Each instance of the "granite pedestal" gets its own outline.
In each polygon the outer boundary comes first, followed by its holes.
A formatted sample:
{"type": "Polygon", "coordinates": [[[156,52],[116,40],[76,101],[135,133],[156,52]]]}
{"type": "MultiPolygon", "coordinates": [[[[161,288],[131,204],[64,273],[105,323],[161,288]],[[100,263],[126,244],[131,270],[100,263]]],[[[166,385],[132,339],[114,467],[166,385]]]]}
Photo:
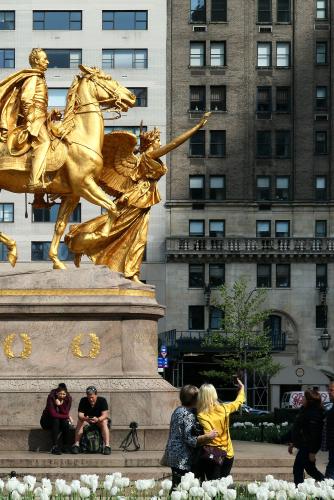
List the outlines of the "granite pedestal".
{"type": "Polygon", "coordinates": [[[131,421],[136,421],[143,434],[141,442],[143,448],[163,449],[165,442],[170,415],[178,401],[178,392],[157,373],[157,320],[164,315],[164,308],[156,302],[154,287],[134,283],[102,266],[88,266],[82,269],[56,270],[34,270],[27,272],[13,271],[0,273],[0,430],[14,428],[23,430],[37,427],[49,391],[61,382],[65,382],[73,397],[72,416],[76,419],[78,401],[83,396],[86,387],[93,384],[108,401],[111,409],[112,426],[123,434],[131,421]]]}

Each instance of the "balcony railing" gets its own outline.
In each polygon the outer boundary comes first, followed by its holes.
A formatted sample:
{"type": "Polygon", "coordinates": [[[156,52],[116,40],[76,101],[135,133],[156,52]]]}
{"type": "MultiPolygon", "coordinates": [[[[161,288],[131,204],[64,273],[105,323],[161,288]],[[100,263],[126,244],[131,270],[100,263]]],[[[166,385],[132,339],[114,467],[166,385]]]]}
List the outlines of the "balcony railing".
{"type": "MultiPolygon", "coordinates": [[[[172,357],[177,353],[194,352],[192,353],[204,352],[216,352],[223,349],[214,348],[210,346],[203,346],[204,341],[209,332],[206,330],[201,330],[197,331],[193,330],[183,331],[178,331],[175,329],[159,333],[159,340],[161,344],[167,346],[167,348],[172,357]]],[[[284,351],[286,347],[286,332],[278,332],[270,334],[272,345],[272,352],[284,351]]],[[[251,348],[249,348],[250,352],[251,348]]]]}
{"type": "Polygon", "coordinates": [[[334,259],[334,238],[274,238],[243,238],[245,237],[227,238],[197,237],[171,237],[166,239],[166,254],[169,259],[178,258],[186,258],[192,256],[202,256],[219,255],[231,258],[270,256],[276,257],[283,256],[306,258],[314,257],[318,258],[323,256],[334,259]]]}

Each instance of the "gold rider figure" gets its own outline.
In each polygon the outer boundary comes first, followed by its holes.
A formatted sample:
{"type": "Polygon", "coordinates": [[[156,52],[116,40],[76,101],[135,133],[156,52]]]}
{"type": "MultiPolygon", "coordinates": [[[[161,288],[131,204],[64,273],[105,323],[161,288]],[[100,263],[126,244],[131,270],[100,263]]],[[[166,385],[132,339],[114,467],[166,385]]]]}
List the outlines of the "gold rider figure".
{"type": "Polygon", "coordinates": [[[46,166],[46,157],[50,144],[50,139],[46,124],[47,118],[48,92],[44,74],[47,69],[49,62],[46,54],[43,49],[33,48],[29,56],[29,62],[32,68],[40,70],[41,74],[32,75],[25,80],[22,86],[21,93],[21,112],[24,118],[27,130],[30,135],[32,151],[32,164],[29,182],[27,188],[31,190],[44,186],[40,179],[44,173],[46,166]]]}

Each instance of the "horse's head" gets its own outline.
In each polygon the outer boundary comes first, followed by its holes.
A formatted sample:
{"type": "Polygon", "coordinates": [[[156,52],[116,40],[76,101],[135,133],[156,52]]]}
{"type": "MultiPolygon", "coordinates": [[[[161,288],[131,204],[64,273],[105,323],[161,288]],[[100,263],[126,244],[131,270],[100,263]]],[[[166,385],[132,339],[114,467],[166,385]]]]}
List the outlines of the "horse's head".
{"type": "Polygon", "coordinates": [[[108,75],[98,68],[93,68],[81,65],[79,67],[84,74],[84,78],[88,79],[94,86],[94,95],[97,102],[106,110],[112,110],[118,113],[122,112],[126,112],[129,108],[134,106],[137,97],[129,90],[125,87],[121,85],[109,75],[108,75]]]}

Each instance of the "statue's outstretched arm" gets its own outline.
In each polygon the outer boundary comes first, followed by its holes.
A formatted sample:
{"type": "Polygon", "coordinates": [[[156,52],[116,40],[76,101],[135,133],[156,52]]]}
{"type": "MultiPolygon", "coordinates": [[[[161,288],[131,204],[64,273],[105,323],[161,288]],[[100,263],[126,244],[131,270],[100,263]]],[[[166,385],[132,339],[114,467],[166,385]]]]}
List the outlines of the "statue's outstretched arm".
{"type": "Polygon", "coordinates": [[[200,121],[192,128],[188,130],[174,139],[166,145],[149,153],[150,157],[155,160],[165,155],[176,148],[182,144],[201,128],[205,125],[208,119],[212,112],[206,112],[202,117],[200,121]]]}

